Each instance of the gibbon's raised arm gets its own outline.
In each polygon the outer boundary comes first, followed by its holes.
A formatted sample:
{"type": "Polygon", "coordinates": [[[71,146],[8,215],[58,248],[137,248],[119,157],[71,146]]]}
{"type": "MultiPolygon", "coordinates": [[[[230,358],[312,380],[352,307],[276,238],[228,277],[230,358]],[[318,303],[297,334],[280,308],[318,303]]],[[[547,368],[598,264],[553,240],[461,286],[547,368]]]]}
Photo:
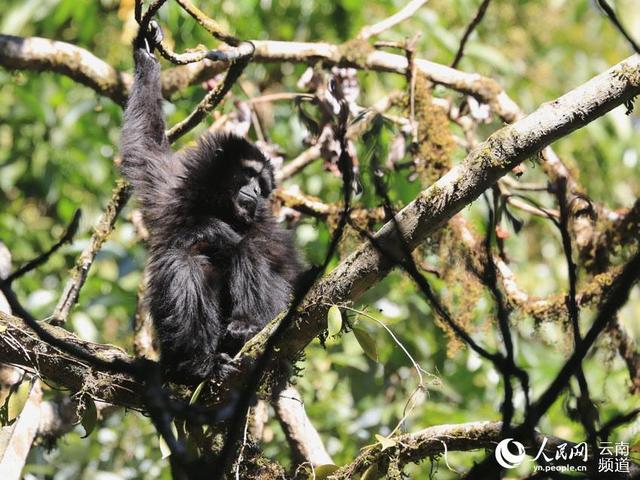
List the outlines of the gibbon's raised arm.
{"type": "Polygon", "coordinates": [[[140,33],[134,43],[135,74],[133,87],[125,110],[120,149],[122,160],[121,171],[123,175],[132,185],[140,200],[145,219],[150,229],[162,222],[162,218],[166,212],[159,209],[160,205],[170,205],[171,191],[174,184],[176,166],[171,165],[171,151],[165,133],[165,124],[163,116],[160,76],[160,64],[151,52],[144,37],[140,33]]]}

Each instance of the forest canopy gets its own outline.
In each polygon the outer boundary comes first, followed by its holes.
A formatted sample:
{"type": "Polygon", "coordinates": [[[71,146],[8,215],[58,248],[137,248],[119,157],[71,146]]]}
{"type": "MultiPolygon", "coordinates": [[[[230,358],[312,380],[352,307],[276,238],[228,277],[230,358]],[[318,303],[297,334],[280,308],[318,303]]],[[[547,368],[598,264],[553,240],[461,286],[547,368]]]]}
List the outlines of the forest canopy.
{"type": "Polygon", "coordinates": [[[640,234],[640,125],[635,98],[640,92],[640,9],[634,0],[592,0],[528,2],[493,0],[258,1],[134,0],[7,0],[0,16],[0,475],[1,479],[347,478],[541,478],[561,471],[573,478],[640,478],[640,289],[640,234]],[[293,233],[306,270],[291,296],[291,305],[242,348],[228,374],[198,384],[169,381],[157,362],[159,355],[145,297],[149,233],[137,200],[119,172],[122,117],[133,83],[132,41],[154,19],[165,33],[155,52],[161,63],[162,108],[172,149],[189,148],[205,132],[226,132],[250,139],[272,163],[278,185],[269,199],[276,220],[293,233]]]}

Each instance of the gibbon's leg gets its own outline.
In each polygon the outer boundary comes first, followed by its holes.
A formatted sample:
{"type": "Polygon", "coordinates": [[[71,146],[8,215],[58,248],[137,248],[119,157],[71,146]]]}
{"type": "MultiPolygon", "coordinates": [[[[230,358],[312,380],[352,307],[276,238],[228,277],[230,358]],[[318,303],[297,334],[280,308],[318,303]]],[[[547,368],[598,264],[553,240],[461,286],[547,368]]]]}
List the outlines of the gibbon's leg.
{"type": "Polygon", "coordinates": [[[182,380],[202,379],[225,373],[222,362],[230,360],[228,356],[222,356],[217,352],[221,331],[220,314],[218,302],[220,284],[211,284],[206,277],[216,274],[206,256],[178,249],[169,248],[153,254],[149,266],[149,303],[160,344],[161,362],[171,374],[178,374],[182,380]]]}
{"type": "Polygon", "coordinates": [[[287,306],[291,289],[289,284],[280,276],[274,273],[266,258],[254,252],[252,255],[235,254],[231,259],[231,267],[229,275],[229,295],[234,300],[229,324],[227,325],[222,345],[225,351],[234,354],[240,349],[247,340],[263,328],[268,322],[272,320],[287,306]]]}

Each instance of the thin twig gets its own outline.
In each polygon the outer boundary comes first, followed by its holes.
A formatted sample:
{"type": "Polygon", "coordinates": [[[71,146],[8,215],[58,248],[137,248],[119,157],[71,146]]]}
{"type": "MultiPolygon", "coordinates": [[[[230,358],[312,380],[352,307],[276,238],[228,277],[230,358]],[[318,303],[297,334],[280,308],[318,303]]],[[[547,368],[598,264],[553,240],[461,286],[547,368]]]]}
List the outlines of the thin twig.
{"type": "Polygon", "coordinates": [[[538,208],[530,205],[516,197],[510,194],[506,194],[505,198],[508,204],[518,209],[533,215],[541,216],[545,218],[551,217],[558,218],[560,214],[557,210],[553,209],[546,208],[538,208]]]}
{"type": "Polygon", "coordinates": [[[88,272],[98,252],[112,231],[117,217],[130,197],[131,191],[128,185],[123,181],[118,181],[113,191],[110,201],[95,228],[92,236],[88,244],[78,258],[58,303],[49,321],[53,324],[59,325],[65,323],[73,306],[77,302],[80,290],[87,278],[88,272]]]}
{"type": "MultiPolygon", "coordinates": [[[[569,229],[570,214],[567,193],[567,179],[561,178],[555,183],[555,191],[560,209],[560,219],[559,224],[563,249],[567,266],[569,285],[569,292],[565,298],[565,302],[572,328],[574,348],[577,348],[582,340],[579,323],[579,305],[577,299],[577,264],[573,261],[572,244],[569,229]]],[[[596,407],[590,399],[589,386],[581,362],[579,362],[575,370],[576,377],[580,391],[580,397],[578,401],[578,414],[591,442],[595,442],[596,431],[594,423],[595,419],[592,409],[597,413],[596,407]]]]}
{"type": "Polygon", "coordinates": [[[245,423],[243,435],[242,444],[238,454],[238,457],[236,461],[236,467],[235,476],[236,480],[240,480],[240,472],[241,464],[243,459],[244,451],[247,441],[249,422],[249,416],[247,416],[245,423]]]}
{"type": "Polygon", "coordinates": [[[319,146],[314,145],[303,152],[280,169],[276,174],[276,178],[277,182],[281,182],[297,174],[313,162],[320,157],[321,150],[319,146]]]}
{"type": "Polygon", "coordinates": [[[244,42],[237,49],[243,52],[243,56],[230,66],[228,71],[223,81],[217,85],[215,89],[207,93],[191,114],[182,121],[172,127],[166,134],[170,143],[174,142],[193,128],[212,110],[219,104],[249,63],[254,49],[253,45],[249,42],[244,42]]]}
{"type": "Polygon", "coordinates": [[[391,28],[397,24],[409,18],[429,0],[412,0],[404,7],[399,11],[393,15],[373,25],[363,27],[357,37],[361,39],[368,39],[373,36],[375,36],[391,28]]]}
{"type": "MultiPolygon", "coordinates": [[[[402,350],[412,364],[417,374],[419,382],[407,400],[404,407],[402,417],[397,423],[390,433],[385,437],[391,438],[402,426],[411,413],[424,397],[416,397],[421,392],[427,392],[422,373],[430,374],[423,369],[410,354],[406,348],[389,327],[381,321],[364,311],[349,307],[344,304],[339,307],[358,314],[365,318],[372,320],[388,332],[394,341],[402,350]]],[[[331,304],[324,304],[330,307],[331,304]]]]}
{"type": "Polygon", "coordinates": [[[614,25],[630,44],[636,53],[640,53],[640,47],[630,35],[623,26],[619,20],[617,16],[606,0],[597,0],[598,5],[602,8],[605,13],[614,25]]]}
{"type": "Polygon", "coordinates": [[[314,98],[314,95],[306,93],[286,92],[280,92],[278,93],[268,94],[248,99],[248,102],[254,104],[268,102],[272,102],[282,100],[294,100],[300,98],[307,98],[311,99],[314,98]]]}
{"type": "Polygon", "coordinates": [[[3,281],[10,284],[16,279],[46,263],[51,256],[55,252],[66,243],[71,243],[77,231],[81,215],[81,210],[77,209],[74,213],[73,217],[71,221],[60,240],[53,245],[48,251],[31,260],[11,274],[3,281]]]}
{"type": "Polygon", "coordinates": [[[475,16],[467,27],[464,33],[462,38],[457,52],[451,65],[451,68],[457,68],[457,66],[464,54],[464,50],[468,40],[471,34],[480,23],[484,16],[491,0],[483,0],[475,16]]]}
{"type": "Polygon", "coordinates": [[[155,45],[162,56],[171,62],[178,65],[184,65],[198,62],[206,59],[208,60],[229,63],[240,59],[252,53],[247,46],[250,42],[242,43],[237,47],[230,47],[223,50],[202,50],[191,52],[187,52],[179,54],[173,51],[162,42],[155,45]]]}
{"type": "Polygon", "coordinates": [[[183,8],[188,13],[207,31],[216,38],[232,46],[239,46],[241,42],[240,40],[229,33],[216,21],[206,15],[202,11],[187,0],[176,0],[183,8]]]}

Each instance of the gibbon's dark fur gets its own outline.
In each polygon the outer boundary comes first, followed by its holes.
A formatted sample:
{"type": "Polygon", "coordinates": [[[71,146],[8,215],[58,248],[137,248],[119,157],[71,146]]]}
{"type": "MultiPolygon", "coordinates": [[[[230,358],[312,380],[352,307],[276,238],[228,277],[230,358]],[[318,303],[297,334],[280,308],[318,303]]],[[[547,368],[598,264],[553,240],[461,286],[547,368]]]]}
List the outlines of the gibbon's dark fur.
{"type": "Polygon", "coordinates": [[[161,363],[170,376],[190,380],[202,379],[214,376],[228,358],[239,350],[245,341],[287,306],[294,282],[301,270],[291,233],[276,223],[272,215],[268,198],[275,185],[272,166],[256,146],[237,136],[206,134],[199,139],[197,146],[173,153],[166,138],[161,103],[160,66],[153,54],[145,47],[144,39],[134,42],[135,82],[125,111],[121,142],[122,174],[132,185],[140,203],[146,225],[150,233],[149,246],[147,300],[160,343],[161,363]],[[248,196],[241,193],[251,186],[252,190],[248,196]]]}

